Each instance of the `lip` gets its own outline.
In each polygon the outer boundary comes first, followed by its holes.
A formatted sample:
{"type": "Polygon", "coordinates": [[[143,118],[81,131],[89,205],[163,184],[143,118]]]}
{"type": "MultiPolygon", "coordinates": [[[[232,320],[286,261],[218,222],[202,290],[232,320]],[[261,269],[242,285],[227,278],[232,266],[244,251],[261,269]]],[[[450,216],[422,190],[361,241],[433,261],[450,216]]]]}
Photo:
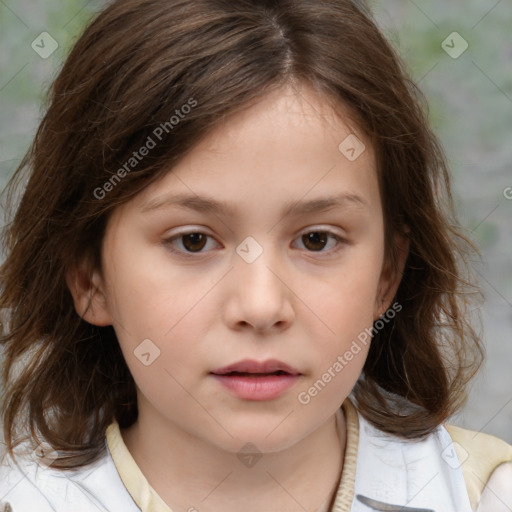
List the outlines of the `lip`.
{"type": "Polygon", "coordinates": [[[224,375],[233,372],[263,374],[273,373],[279,371],[285,372],[291,375],[300,375],[300,372],[296,369],[289,365],[276,359],[271,359],[261,362],[254,360],[246,359],[232,364],[225,367],[214,370],[211,373],[218,375],[224,375]]]}
{"type": "Polygon", "coordinates": [[[278,360],[272,359],[261,362],[253,360],[244,360],[213,371],[211,374],[217,382],[218,382],[230,392],[239,398],[248,400],[261,401],[276,399],[293,386],[299,379],[301,374],[298,370],[278,360]]]}

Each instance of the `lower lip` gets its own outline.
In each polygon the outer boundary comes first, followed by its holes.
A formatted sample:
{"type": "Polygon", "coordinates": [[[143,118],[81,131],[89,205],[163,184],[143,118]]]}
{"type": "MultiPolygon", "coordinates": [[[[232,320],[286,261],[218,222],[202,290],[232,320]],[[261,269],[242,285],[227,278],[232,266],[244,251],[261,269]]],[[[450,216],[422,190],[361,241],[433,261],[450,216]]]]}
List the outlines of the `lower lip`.
{"type": "Polygon", "coordinates": [[[221,375],[212,374],[219,382],[238,397],[243,399],[264,401],[265,400],[271,400],[277,398],[294,385],[299,378],[299,375],[292,375],[288,374],[259,376],[221,375]]]}

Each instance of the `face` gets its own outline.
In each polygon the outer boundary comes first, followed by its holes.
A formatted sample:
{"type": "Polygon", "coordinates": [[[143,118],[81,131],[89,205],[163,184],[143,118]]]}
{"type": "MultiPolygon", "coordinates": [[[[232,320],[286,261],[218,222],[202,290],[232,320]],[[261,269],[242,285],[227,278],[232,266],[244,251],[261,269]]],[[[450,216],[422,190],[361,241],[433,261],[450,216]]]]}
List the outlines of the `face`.
{"type": "Polygon", "coordinates": [[[250,440],[263,452],[284,449],[311,434],[335,413],[351,390],[361,372],[370,345],[356,340],[386,310],[398,285],[384,271],[384,225],[374,157],[370,143],[340,118],[312,91],[303,87],[299,94],[286,88],[271,94],[256,105],[226,120],[172,170],[129,202],[117,208],[108,223],[103,245],[103,272],[94,274],[98,290],[85,319],[99,325],[112,324],[137,387],[139,418],[148,418],[233,452],[250,440]],[[241,374],[219,377],[222,368],[246,360],[261,362],[276,360],[288,366],[237,367],[241,374]],[[351,137],[339,147],[347,137],[356,135],[365,145],[363,152],[351,137]]]}

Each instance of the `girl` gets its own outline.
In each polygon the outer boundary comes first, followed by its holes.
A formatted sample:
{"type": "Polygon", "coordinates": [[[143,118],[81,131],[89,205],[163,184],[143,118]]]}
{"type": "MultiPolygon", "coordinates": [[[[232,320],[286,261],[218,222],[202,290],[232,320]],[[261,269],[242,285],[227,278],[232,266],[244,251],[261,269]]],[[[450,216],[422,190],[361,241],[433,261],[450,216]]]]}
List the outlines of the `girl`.
{"type": "Polygon", "coordinates": [[[448,173],[440,145],[428,127],[418,93],[362,3],[348,0],[255,1],[199,0],[117,0],[101,13],[78,40],[51,90],[50,104],[30,151],[11,182],[11,196],[26,169],[30,176],[15,215],[5,232],[6,258],[1,270],[1,307],[8,311],[2,339],[4,395],[2,406],[6,451],[0,471],[0,500],[9,511],[250,511],[413,511],[464,512],[512,507],[510,485],[512,447],[491,436],[443,425],[463,403],[465,385],[481,363],[482,347],[467,320],[468,286],[462,266],[466,242],[453,222],[448,173]]]}

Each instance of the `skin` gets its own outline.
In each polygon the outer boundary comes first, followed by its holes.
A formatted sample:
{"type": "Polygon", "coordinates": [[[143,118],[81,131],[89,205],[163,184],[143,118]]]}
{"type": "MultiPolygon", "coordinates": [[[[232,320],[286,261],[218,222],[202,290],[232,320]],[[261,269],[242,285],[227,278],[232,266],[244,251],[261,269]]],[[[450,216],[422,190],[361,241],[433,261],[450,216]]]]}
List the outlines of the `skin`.
{"type": "Polygon", "coordinates": [[[510,484],[512,481],[512,463],[503,463],[494,470],[484,488],[476,512],[507,512],[512,510],[512,490],[510,484]]]}
{"type": "MultiPolygon", "coordinates": [[[[89,281],[83,268],[68,277],[77,310],[88,322],[98,325],[113,325],[127,363],[137,385],[139,418],[133,426],[122,431],[123,440],[149,483],[173,510],[225,511],[315,511],[335,494],[341,473],[345,446],[345,424],[341,440],[336,429],[335,414],[359,377],[367,355],[368,344],[306,406],[298,401],[299,392],[307,391],[350,346],[354,339],[389,307],[400,282],[400,272],[390,272],[384,262],[384,224],[374,156],[370,143],[330,109],[320,96],[305,86],[298,89],[282,88],[246,110],[226,119],[167,175],[115,210],[107,226],[103,248],[103,267],[89,281]],[[262,361],[275,357],[302,372],[296,384],[281,396],[269,401],[244,400],[230,394],[208,372],[246,358],[262,361]],[[169,204],[143,213],[143,206],[174,193],[186,193],[231,202],[237,210],[234,216],[198,212],[169,204]],[[315,213],[282,216],[283,204],[345,193],[358,195],[362,202],[346,201],[343,205],[315,213]],[[354,132],[367,148],[352,162],[338,150],[339,143],[354,132]],[[253,263],[246,263],[235,250],[247,236],[253,237],[264,251],[253,263]],[[146,367],[133,353],[143,339],[150,339],[160,350],[160,356],[146,367]],[[245,467],[235,455],[249,441],[264,455],[255,466],[245,467]],[[305,240],[301,235],[329,231],[343,239],[342,243],[330,236],[324,243],[305,240]],[[176,235],[197,231],[210,236],[204,244],[176,235]]],[[[407,250],[405,241],[395,240],[402,249],[402,269],[407,250]]]]}

